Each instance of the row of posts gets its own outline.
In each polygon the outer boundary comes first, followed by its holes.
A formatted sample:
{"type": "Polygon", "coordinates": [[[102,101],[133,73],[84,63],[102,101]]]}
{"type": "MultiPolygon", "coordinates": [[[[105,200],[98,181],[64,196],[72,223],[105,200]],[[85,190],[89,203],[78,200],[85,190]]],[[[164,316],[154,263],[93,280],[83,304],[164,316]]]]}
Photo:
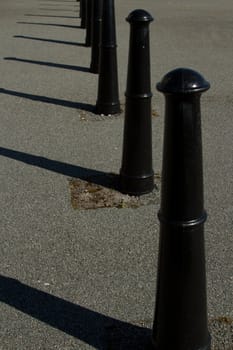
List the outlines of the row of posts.
{"type": "MultiPolygon", "coordinates": [[[[209,84],[198,72],[185,68],[178,68],[166,74],[156,88],[165,95],[165,117],[161,196],[161,203],[158,217],[160,224],[160,239],[156,303],[151,348],[158,350],[210,350],[210,337],[208,329],[207,314],[204,232],[204,225],[207,216],[204,207],[200,97],[203,92],[209,89],[209,84]]],[[[122,163],[120,171],[120,190],[131,195],[140,195],[151,192],[154,187],[154,175],[152,164],[151,98],[149,32],[149,25],[154,18],[145,10],[134,10],[126,19],[130,25],[130,35],[127,83],[125,98],[125,115],[122,163]]],[[[80,0],[81,27],[86,28],[86,46],[92,45],[92,55],[90,71],[99,74],[98,96],[95,110],[99,114],[116,114],[120,112],[119,96],[118,91],[114,0],[80,0]]]]}

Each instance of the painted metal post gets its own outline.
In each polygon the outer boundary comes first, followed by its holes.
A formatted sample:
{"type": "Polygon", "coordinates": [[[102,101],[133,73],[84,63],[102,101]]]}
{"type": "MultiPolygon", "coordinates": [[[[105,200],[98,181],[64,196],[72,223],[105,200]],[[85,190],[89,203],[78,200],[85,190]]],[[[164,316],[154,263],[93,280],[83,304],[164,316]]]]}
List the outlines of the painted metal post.
{"type": "Polygon", "coordinates": [[[86,20],[87,14],[86,15],[87,8],[86,10],[87,2],[86,4],[87,0],[80,0],[80,9],[81,25],[80,24],[81,28],[86,28],[86,20]]]}
{"type": "Polygon", "coordinates": [[[100,46],[101,32],[102,20],[103,0],[92,0],[93,2],[93,15],[92,36],[92,50],[91,57],[90,72],[94,73],[98,73],[99,71],[99,66],[100,46]]]}
{"type": "Polygon", "coordinates": [[[200,101],[201,93],[209,89],[209,83],[198,73],[188,68],[178,68],[165,75],[161,82],[157,84],[157,89],[165,95],[166,102],[164,143],[162,176],[161,205],[158,215],[160,223],[160,244],[158,268],[157,293],[152,340],[154,350],[210,350],[210,337],[207,324],[206,278],[205,267],[204,226],[207,215],[204,209],[203,188],[202,150],[200,101]]]}
{"type": "Polygon", "coordinates": [[[98,93],[96,105],[96,113],[101,114],[108,115],[120,113],[119,91],[118,84],[117,59],[116,29],[115,22],[115,13],[114,0],[103,0],[102,25],[101,35],[100,50],[99,76],[98,87],[98,93]]]}
{"type": "Polygon", "coordinates": [[[79,3],[80,3],[79,6],[79,16],[81,19],[82,15],[82,0],[80,0],[79,3]]]}
{"type": "Polygon", "coordinates": [[[154,174],[152,166],[152,140],[151,121],[152,117],[151,102],[152,95],[151,90],[150,65],[149,24],[153,19],[151,15],[144,10],[135,10],[126,19],[130,24],[130,41],[128,67],[127,86],[126,92],[124,136],[122,164],[120,172],[120,190],[125,193],[132,195],[140,195],[151,192],[154,187],[154,174]]]}
{"type": "Polygon", "coordinates": [[[92,43],[92,12],[93,0],[86,0],[86,39],[85,43],[87,47],[90,47],[92,43]]]}

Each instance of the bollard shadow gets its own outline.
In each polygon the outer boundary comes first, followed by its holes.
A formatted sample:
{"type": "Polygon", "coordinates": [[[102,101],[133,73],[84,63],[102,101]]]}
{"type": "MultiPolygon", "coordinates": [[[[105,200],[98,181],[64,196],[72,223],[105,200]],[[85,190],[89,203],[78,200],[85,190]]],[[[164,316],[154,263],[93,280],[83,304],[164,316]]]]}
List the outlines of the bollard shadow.
{"type": "Polygon", "coordinates": [[[62,64],[51,62],[44,61],[40,61],[24,59],[13,57],[4,57],[4,60],[19,62],[33,64],[38,65],[64,69],[77,71],[86,72],[90,72],[90,69],[86,67],[83,67],[71,65],[62,64]]]}
{"type": "Polygon", "coordinates": [[[50,39],[40,38],[27,36],[19,35],[14,35],[13,37],[15,38],[26,39],[38,41],[54,43],[66,45],[79,46],[81,46],[85,47],[87,46],[83,43],[81,43],[65,41],[50,39]]]}
{"type": "MultiPolygon", "coordinates": [[[[46,1],[47,3],[52,2],[60,2],[65,3],[69,2],[76,3],[76,1],[74,0],[48,0],[46,1]]],[[[43,2],[45,1],[40,1],[40,3],[43,2]]]]}
{"type": "Polygon", "coordinates": [[[66,16],[54,15],[36,14],[24,14],[24,16],[31,17],[40,17],[53,18],[57,18],[72,19],[76,19],[79,17],[77,16],[66,16]]]}
{"type": "Polygon", "coordinates": [[[69,0],[71,1],[67,0],[40,0],[42,1],[37,0],[37,1],[40,7],[41,6],[57,6],[55,5],[62,6],[79,6],[79,2],[81,1],[77,0],[69,0]]]}
{"type": "Polygon", "coordinates": [[[116,190],[120,187],[118,185],[119,177],[117,174],[113,174],[100,171],[66,163],[50,159],[43,157],[30,154],[6,148],[0,147],[0,156],[1,156],[19,161],[29,165],[41,168],[67,176],[74,178],[78,178],[82,180],[116,190]]]}
{"type": "Polygon", "coordinates": [[[79,11],[69,8],[67,9],[63,8],[65,9],[60,8],[57,8],[53,7],[55,8],[40,7],[39,10],[46,11],[64,12],[64,11],[67,12],[77,12],[79,11]]]}
{"type": "Polygon", "coordinates": [[[97,349],[106,350],[113,350],[120,349],[125,350],[133,349],[138,350],[145,349],[149,343],[151,333],[150,329],[138,326],[112,318],[60,298],[22,283],[15,279],[0,275],[0,301],[5,304],[10,306],[50,326],[76,338],[97,349]]]}
{"type": "MultiPolygon", "coordinates": [[[[63,2],[61,3],[71,2],[76,3],[76,1],[74,0],[47,0],[46,4],[50,2],[63,2]]],[[[44,1],[39,1],[40,3],[44,3],[44,1]]]]}
{"type": "Polygon", "coordinates": [[[73,1],[72,3],[67,1],[63,1],[62,3],[58,1],[54,2],[48,1],[38,1],[38,6],[44,6],[52,9],[53,8],[60,8],[62,7],[64,9],[71,8],[75,8],[80,6],[80,1],[73,1]]]}
{"type": "Polygon", "coordinates": [[[79,8],[79,4],[76,3],[78,2],[73,2],[72,4],[67,2],[63,3],[59,3],[59,2],[55,4],[53,3],[41,3],[43,2],[39,3],[39,6],[45,6],[47,7],[43,9],[45,9],[49,8],[50,9],[55,9],[53,8],[57,9],[57,6],[65,6],[66,8],[61,9],[65,11],[67,10],[71,10],[74,9],[79,8]]]}
{"type": "Polygon", "coordinates": [[[32,22],[26,22],[20,21],[22,22],[17,22],[17,24],[35,25],[42,26],[46,26],[59,27],[75,29],[81,29],[81,26],[73,25],[58,24],[54,23],[48,23],[32,22]]]}
{"type": "Polygon", "coordinates": [[[66,100],[58,99],[44,96],[40,95],[35,95],[16,91],[2,88],[0,88],[0,94],[4,94],[14,96],[31,100],[50,104],[57,105],[64,107],[70,108],[83,110],[91,112],[94,112],[95,108],[93,105],[85,103],[78,102],[74,102],[66,100]]]}

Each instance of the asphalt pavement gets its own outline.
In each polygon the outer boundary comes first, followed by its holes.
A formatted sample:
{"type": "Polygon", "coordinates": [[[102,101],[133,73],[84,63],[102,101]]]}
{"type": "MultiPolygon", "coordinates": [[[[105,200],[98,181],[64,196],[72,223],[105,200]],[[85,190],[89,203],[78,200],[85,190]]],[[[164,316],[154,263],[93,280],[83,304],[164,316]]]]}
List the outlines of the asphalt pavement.
{"type": "Polygon", "coordinates": [[[202,96],[202,125],[205,201],[208,218],[205,227],[209,327],[213,338],[213,350],[233,350],[233,344],[233,199],[233,126],[232,122],[233,108],[232,90],[233,72],[232,58],[233,0],[188,2],[184,0],[143,0],[119,0],[115,1],[119,90],[123,113],[116,116],[100,116],[93,113],[97,97],[98,75],[89,72],[92,49],[85,46],[85,29],[80,28],[79,2],[71,0],[1,0],[0,8],[0,232],[0,350],[144,349],[150,337],[154,311],[158,250],[159,226],[157,215],[160,203],[160,184],[163,138],[164,98],[154,86],[169,71],[178,67],[187,67],[197,70],[211,83],[211,89],[202,96]],[[73,190],[85,177],[119,172],[121,163],[129,37],[129,24],[124,20],[131,11],[142,6],[155,18],[150,25],[152,101],[153,163],[157,188],[149,198],[137,205],[87,209],[74,208],[73,190]]]}

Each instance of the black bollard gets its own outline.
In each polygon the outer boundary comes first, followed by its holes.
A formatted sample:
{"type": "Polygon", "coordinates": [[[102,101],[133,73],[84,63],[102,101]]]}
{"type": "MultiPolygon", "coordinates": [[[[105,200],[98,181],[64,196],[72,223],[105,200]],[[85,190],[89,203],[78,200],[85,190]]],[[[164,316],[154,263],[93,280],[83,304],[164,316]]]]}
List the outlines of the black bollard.
{"type": "Polygon", "coordinates": [[[108,115],[120,113],[120,108],[118,83],[117,62],[117,53],[115,21],[115,15],[114,0],[103,0],[102,25],[100,47],[99,77],[98,86],[98,95],[96,105],[96,113],[101,114],[108,115]]]}
{"type": "Polygon", "coordinates": [[[161,200],[161,206],[158,215],[160,223],[160,246],[158,267],[157,294],[152,340],[153,349],[160,350],[210,350],[210,338],[207,323],[206,278],[205,267],[204,224],[207,216],[204,209],[203,188],[201,123],[200,102],[201,93],[209,89],[209,83],[198,73],[190,69],[180,68],[167,74],[157,86],[157,89],[165,94],[166,102],[162,179],[161,200]]]}
{"type": "Polygon", "coordinates": [[[126,20],[130,23],[130,39],[127,82],[125,110],[125,118],[122,165],[120,172],[120,188],[121,192],[133,195],[140,195],[151,192],[154,187],[154,174],[152,166],[152,141],[151,120],[152,116],[151,105],[151,99],[152,95],[151,90],[150,67],[149,30],[149,24],[153,19],[149,13],[143,10],[135,10],[130,14],[126,20]]]}
{"type": "Polygon", "coordinates": [[[80,0],[79,9],[79,16],[81,19],[82,15],[82,0],[80,0]]]}
{"type": "Polygon", "coordinates": [[[93,14],[92,19],[93,17],[92,30],[92,52],[91,57],[90,72],[94,73],[98,73],[99,71],[99,61],[100,49],[100,45],[102,18],[102,12],[103,0],[92,0],[93,2],[93,14]]]}
{"type": "Polygon", "coordinates": [[[85,45],[88,47],[90,47],[92,43],[92,12],[93,0],[86,0],[86,36],[85,45]]]}
{"type": "Polygon", "coordinates": [[[81,28],[86,28],[86,16],[87,18],[86,9],[86,5],[87,7],[86,1],[88,0],[80,0],[80,9],[81,25],[80,24],[81,28]]]}

